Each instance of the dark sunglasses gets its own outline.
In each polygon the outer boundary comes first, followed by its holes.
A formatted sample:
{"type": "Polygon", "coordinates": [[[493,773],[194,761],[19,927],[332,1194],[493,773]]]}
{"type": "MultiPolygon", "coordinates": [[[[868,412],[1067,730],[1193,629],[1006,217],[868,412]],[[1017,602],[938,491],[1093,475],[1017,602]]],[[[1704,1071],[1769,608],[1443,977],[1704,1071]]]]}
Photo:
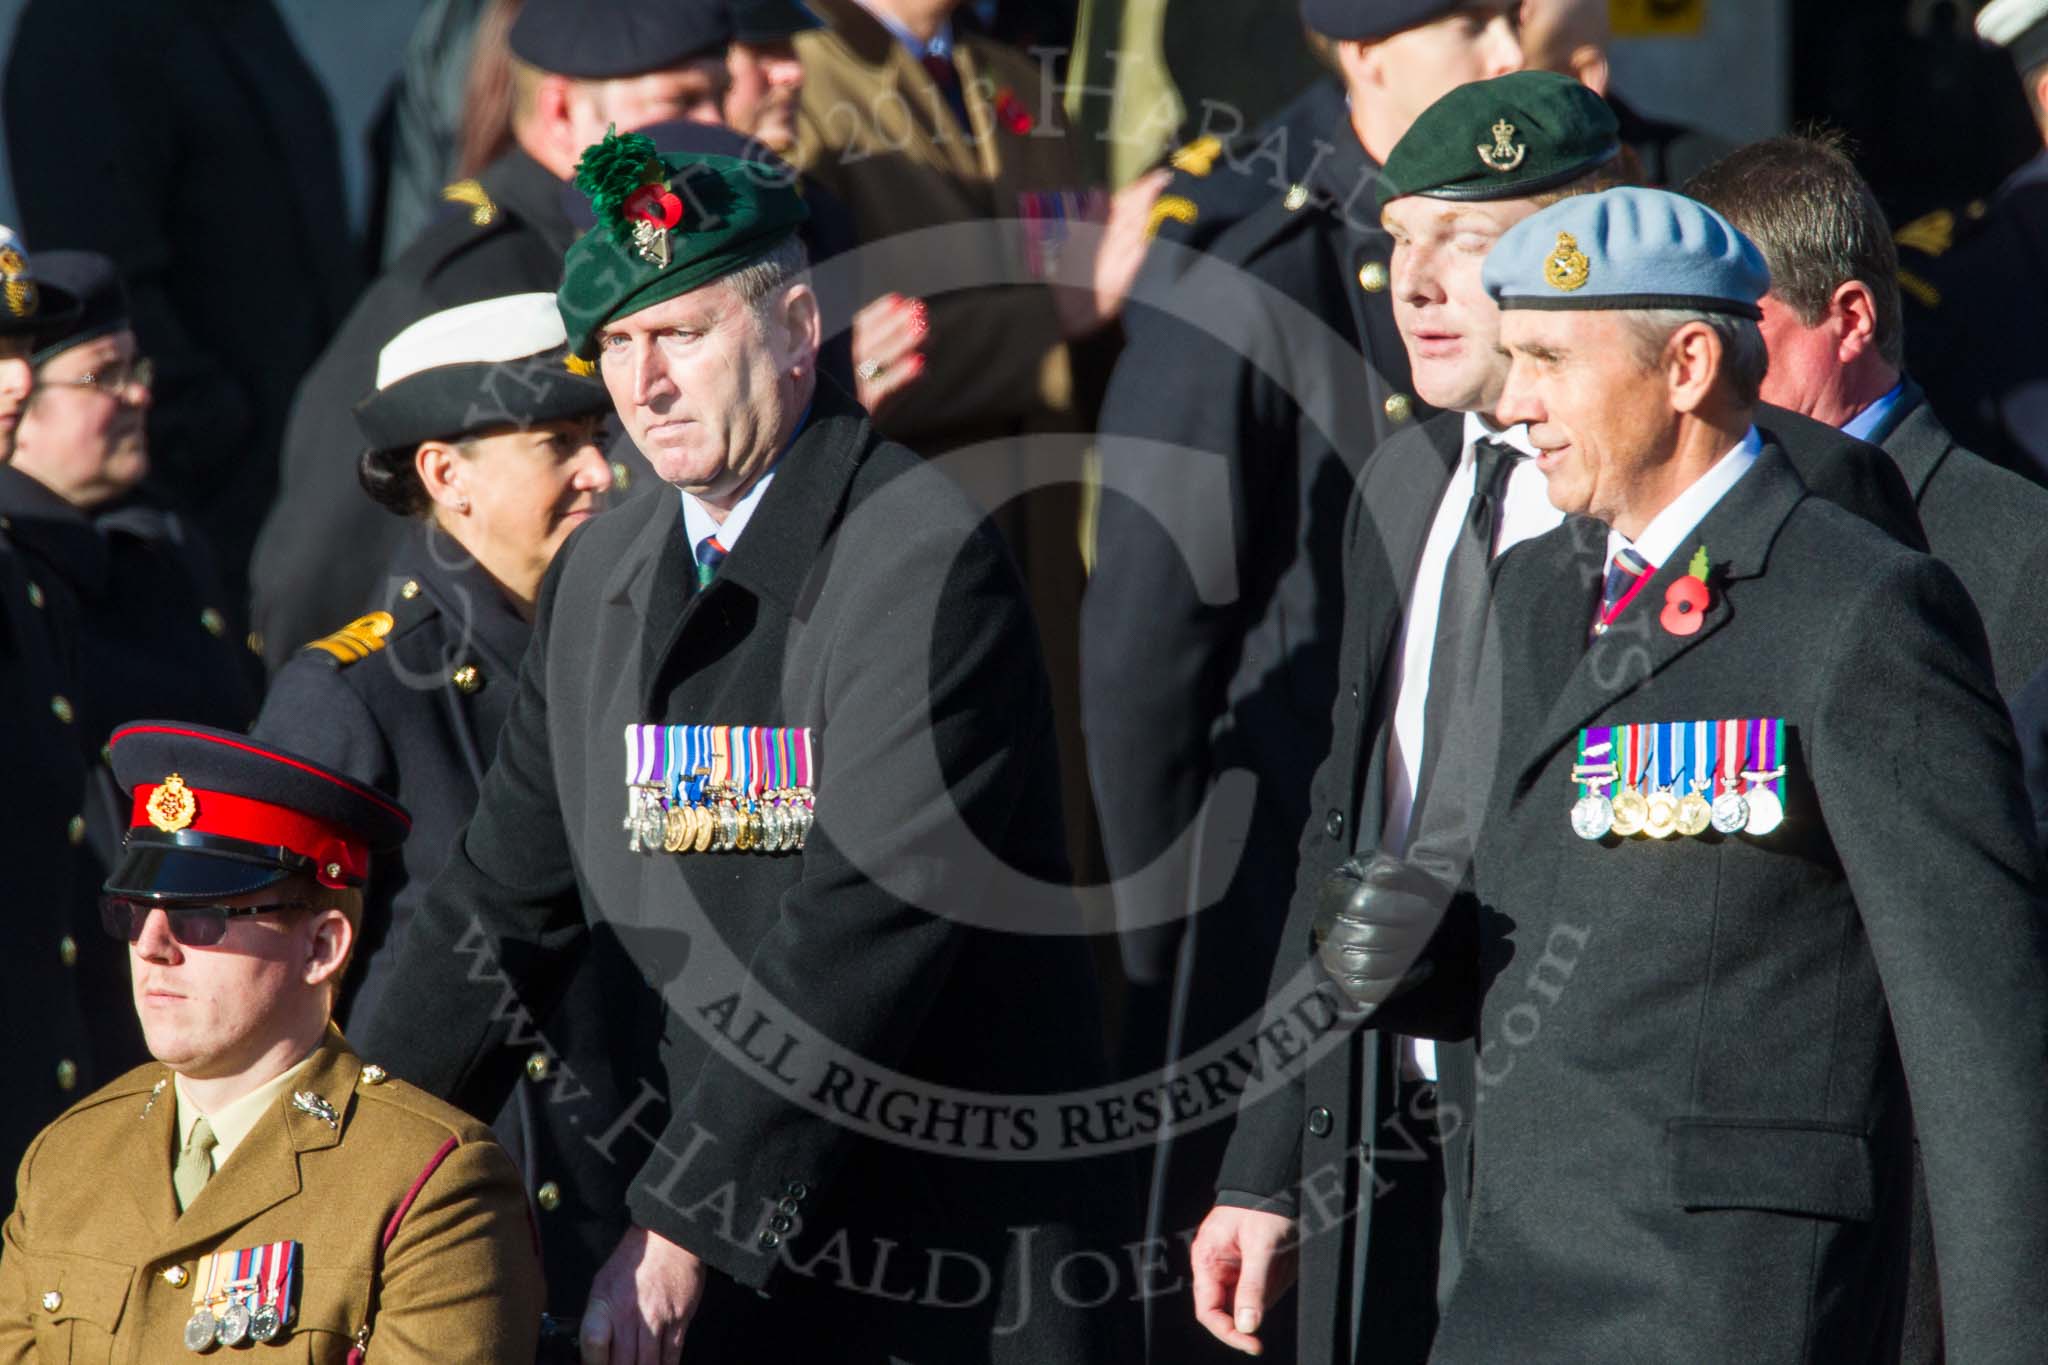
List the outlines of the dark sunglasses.
{"type": "Polygon", "coordinates": [[[211,947],[220,943],[232,918],[307,908],[305,901],[284,901],[242,906],[173,904],[106,895],[100,901],[102,924],[109,936],[131,945],[139,940],[151,911],[165,910],[169,933],[178,944],[188,947],[211,947]]]}

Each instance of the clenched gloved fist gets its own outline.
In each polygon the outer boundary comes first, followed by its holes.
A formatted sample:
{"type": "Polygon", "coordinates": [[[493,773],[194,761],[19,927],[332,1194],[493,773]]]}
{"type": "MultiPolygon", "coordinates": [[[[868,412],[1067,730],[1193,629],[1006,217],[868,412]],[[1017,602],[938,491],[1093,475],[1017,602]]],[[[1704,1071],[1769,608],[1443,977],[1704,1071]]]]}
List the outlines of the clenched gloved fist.
{"type": "Polygon", "coordinates": [[[1397,858],[1381,853],[1365,863],[1353,857],[1329,876],[1319,892],[1314,934],[1319,962],[1352,1003],[1373,1008],[1430,975],[1431,965],[1420,956],[1441,921],[1452,894],[1440,882],[1397,858]]]}

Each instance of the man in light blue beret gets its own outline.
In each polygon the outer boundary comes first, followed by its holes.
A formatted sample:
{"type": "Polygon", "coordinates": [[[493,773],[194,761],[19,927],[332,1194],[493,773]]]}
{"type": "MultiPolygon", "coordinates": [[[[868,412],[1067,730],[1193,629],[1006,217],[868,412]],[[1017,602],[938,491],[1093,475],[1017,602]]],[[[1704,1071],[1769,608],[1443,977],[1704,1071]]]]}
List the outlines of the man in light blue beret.
{"type": "Polygon", "coordinates": [[[1511,363],[1498,419],[1525,423],[1564,527],[1509,551],[1496,566],[1489,663],[1500,681],[1499,743],[1482,754],[1492,790],[1473,860],[1476,907],[1446,918],[1439,968],[1418,991],[1456,995],[1478,965],[1478,999],[1463,1002],[1478,1048],[1469,1251],[1438,1328],[1433,1365],[1519,1360],[1820,1362],[1896,1358],[1898,1325],[1876,1311],[1905,1268],[1911,1127],[1919,1128],[1953,1359],[2038,1362],[2048,1337],[2008,1307],[2036,1295],[2048,1251],[2048,1178],[2036,1146],[2048,1118],[2048,940],[2041,863],[1976,609],[1952,572],[1811,492],[1778,443],[1752,424],[1766,357],[1755,319],[1769,276],[1755,247],[1712,209],[1667,192],[1624,189],[1567,200],[1517,224],[1496,245],[1483,272],[1511,363]]]}

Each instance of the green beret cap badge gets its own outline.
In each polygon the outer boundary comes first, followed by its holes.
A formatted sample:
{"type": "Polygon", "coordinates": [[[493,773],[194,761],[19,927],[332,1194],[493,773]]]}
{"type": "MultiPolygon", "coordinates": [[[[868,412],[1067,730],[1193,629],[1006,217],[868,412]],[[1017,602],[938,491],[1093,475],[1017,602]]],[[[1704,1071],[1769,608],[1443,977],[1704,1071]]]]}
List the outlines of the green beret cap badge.
{"type": "Polygon", "coordinates": [[[1491,131],[1494,140],[1491,146],[1481,145],[1476,148],[1482,162],[1488,169],[1501,174],[1510,173],[1519,168],[1527,154],[1527,145],[1514,143],[1515,126],[1503,118],[1493,125],[1491,131]]]}
{"type": "Polygon", "coordinates": [[[787,165],[706,153],[661,155],[652,139],[642,134],[611,131],[583,154],[572,183],[589,200],[597,225],[569,248],[557,297],[573,359],[588,362],[595,358],[597,333],[609,322],[713,282],[763,259],[795,235],[810,214],[787,165]]]}

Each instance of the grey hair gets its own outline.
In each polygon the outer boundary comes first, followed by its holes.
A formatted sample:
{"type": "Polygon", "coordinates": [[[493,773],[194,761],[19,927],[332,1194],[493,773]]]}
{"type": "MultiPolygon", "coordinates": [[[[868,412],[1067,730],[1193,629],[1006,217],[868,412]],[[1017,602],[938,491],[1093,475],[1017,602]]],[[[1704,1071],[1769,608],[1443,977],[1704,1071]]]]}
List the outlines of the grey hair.
{"type": "Polygon", "coordinates": [[[752,311],[759,322],[767,322],[773,304],[779,300],[788,287],[798,284],[809,284],[810,261],[807,249],[799,237],[792,237],[759,260],[726,276],[725,281],[752,311]]]}
{"type": "Polygon", "coordinates": [[[1758,324],[1751,319],[1724,314],[1682,309],[1630,310],[1623,315],[1636,340],[1639,360],[1646,368],[1658,365],[1669,341],[1680,328],[1695,322],[1709,327],[1719,337],[1723,356],[1719,374],[1743,406],[1754,406],[1759,400],[1760,386],[1768,370],[1769,356],[1758,324]]]}

